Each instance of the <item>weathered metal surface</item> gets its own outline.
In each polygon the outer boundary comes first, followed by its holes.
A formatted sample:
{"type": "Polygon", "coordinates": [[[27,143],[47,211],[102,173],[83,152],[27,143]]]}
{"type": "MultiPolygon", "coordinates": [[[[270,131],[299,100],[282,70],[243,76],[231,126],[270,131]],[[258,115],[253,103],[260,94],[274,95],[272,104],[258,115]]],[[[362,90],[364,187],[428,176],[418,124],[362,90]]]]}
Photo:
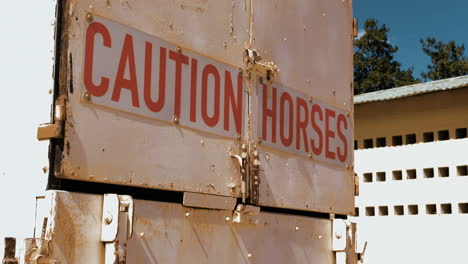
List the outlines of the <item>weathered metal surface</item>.
{"type": "Polygon", "coordinates": [[[215,195],[211,195],[196,193],[185,192],[183,198],[183,205],[189,207],[194,207],[212,209],[232,210],[236,207],[237,199],[233,197],[219,196],[215,195]]]}
{"type": "Polygon", "coordinates": [[[2,264],[18,264],[18,260],[16,257],[16,239],[12,237],[5,237],[4,240],[4,252],[2,264]]]}
{"type": "MultiPolygon", "coordinates": [[[[135,235],[127,241],[120,240],[121,244],[126,244],[126,263],[271,263],[335,263],[335,258],[332,248],[332,220],[261,212],[246,209],[246,217],[240,222],[233,221],[233,211],[225,210],[213,210],[189,208],[177,204],[139,200],[135,200],[135,218],[134,227],[135,235]]],[[[102,196],[86,194],[48,191],[47,196],[49,203],[49,220],[45,239],[50,240],[51,258],[59,260],[61,264],[72,263],[104,263],[104,243],[100,242],[102,203],[102,196]]]]}
{"type": "MultiPolygon", "coordinates": [[[[242,67],[242,52],[247,33],[247,14],[242,3],[227,1],[161,1],[80,1],[65,1],[66,30],[68,39],[66,52],[72,60],[73,67],[63,64],[68,70],[60,78],[70,79],[65,87],[72,86],[74,90],[68,89],[67,115],[62,170],[57,176],[62,178],[182,191],[196,192],[236,197],[240,196],[240,174],[229,154],[238,154],[239,146],[237,131],[225,134],[223,118],[215,128],[191,126],[189,110],[191,68],[194,62],[182,65],[181,112],[179,117],[173,110],[176,96],[174,78],[169,72],[175,69],[174,60],[167,58],[166,103],[164,112],[158,116],[150,111],[133,111],[130,89],[123,87],[119,98],[124,105],[109,105],[114,101],[100,98],[89,93],[85,84],[85,42],[88,26],[94,23],[106,24],[112,35],[112,49],[103,48],[103,34],[97,34],[94,39],[96,64],[92,80],[95,86],[100,84],[101,78],[116,73],[122,53],[123,40],[128,33],[133,35],[138,88],[139,102],[143,108],[145,104],[143,86],[145,40],[149,40],[154,48],[152,101],[157,101],[158,76],[160,44],[165,45],[167,53],[181,51],[182,55],[188,54],[199,62],[198,77],[198,95],[202,95],[203,68],[205,61],[217,65],[224,89],[226,71],[229,67],[234,90],[237,92],[238,68],[242,67]],[[121,111],[109,110],[114,107],[121,111]]],[[[197,107],[197,120],[203,122],[202,107],[210,106],[206,113],[209,118],[214,118],[209,99],[206,103],[199,101],[197,107]]],[[[124,66],[121,79],[128,83],[129,78],[128,58],[123,56],[124,66]]],[[[208,74],[208,97],[213,98],[213,74],[208,74]]],[[[234,118],[230,115],[230,132],[235,127],[234,118]]],[[[116,83],[112,80],[111,91],[116,83]]],[[[219,112],[224,113],[224,105],[219,112]]],[[[112,95],[109,91],[105,97],[112,95]]]]}
{"type": "Polygon", "coordinates": [[[241,197],[259,205],[344,214],[353,213],[352,94],[352,0],[238,1],[142,1],[100,2],[67,0],[65,4],[65,41],[62,52],[68,63],[62,63],[61,77],[67,96],[64,147],[57,177],[61,178],[235,197],[241,197]],[[277,102],[277,124],[274,128],[262,108],[272,97],[272,89],[280,87],[277,102]],[[266,130],[277,131],[278,141],[265,135],[266,130]],[[241,167],[232,157],[240,157],[247,152],[241,167]],[[283,94],[293,95],[290,100],[283,100],[283,94]],[[258,158],[249,157],[257,149],[258,158]],[[246,142],[246,150],[240,147],[246,142]]]}
{"type": "Polygon", "coordinates": [[[258,204],[262,205],[343,214],[350,214],[354,210],[353,157],[353,130],[352,47],[353,35],[352,0],[314,1],[303,0],[291,1],[261,1],[253,1],[254,24],[253,29],[255,40],[253,46],[259,51],[260,55],[274,62],[281,69],[271,84],[264,78],[259,79],[252,97],[252,122],[254,129],[251,144],[256,144],[260,153],[260,195],[258,204]],[[288,21],[283,24],[276,21],[288,21]]]}

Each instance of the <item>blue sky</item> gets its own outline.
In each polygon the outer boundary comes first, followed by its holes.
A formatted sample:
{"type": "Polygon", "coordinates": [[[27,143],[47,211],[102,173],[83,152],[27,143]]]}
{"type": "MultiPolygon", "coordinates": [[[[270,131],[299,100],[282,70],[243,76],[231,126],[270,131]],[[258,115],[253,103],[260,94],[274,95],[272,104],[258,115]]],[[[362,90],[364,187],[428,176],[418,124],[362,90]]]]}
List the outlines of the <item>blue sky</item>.
{"type": "MultiPolygon", "coordinates": [[[[380,24],[386,24],[390,29],[389,38],[391,43],[398,46],[399,50],[396,56],[397,60],[402,63],[404,69],[410,67],[414,67],[414,76],[419,77],[420,72],[425,71],[427,66],[430,62],[429,57],[425,55],[422,51],[419,39],[429,37],[434,37],[439,40],[446,42],[451,40],[455,40],[457,44],[465,44],[467,50],[468,48],[468,0],[395,0],[391,1],[375,0],[354,0],[354,16],[358,18],[359,23],[359,27],[362,31],[364,21],[369,18],[374,18],[378,20],[380,24]]],[[[468,55],[468,50],[465,51],[465,55],[468,55]]]]}

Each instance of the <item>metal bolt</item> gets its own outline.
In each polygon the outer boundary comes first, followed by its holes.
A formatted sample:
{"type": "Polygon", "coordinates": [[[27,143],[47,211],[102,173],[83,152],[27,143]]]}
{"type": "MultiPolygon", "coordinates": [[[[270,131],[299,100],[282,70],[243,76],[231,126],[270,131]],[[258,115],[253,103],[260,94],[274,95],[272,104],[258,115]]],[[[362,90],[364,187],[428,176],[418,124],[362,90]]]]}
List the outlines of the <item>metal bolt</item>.
{"type": "Polygon", "coordinates": [[[312,103],[313,99],[311,95],[309,98],[309,102],[312,103]]]}
{"type": "Polygon", "coordinates": [[[342,237],[342,233],[340,232],[341,233],[336,232],[335,235],[335,236],[337,239],[341,239],[342,237]]]}
{"type": "Polygon", "coordinates": [[[86,16],[86,20],[89,24],[90,23],[93,21],[93,15],[91,13],[87,13],[86,16]]]}
{"type": "Polygon", "coordinates": [[[174,116],[173,119],[173,123],[178,124],[179,124],[179,117],[178,116],[174,116]]]}
{"type": "Polygon", "coordinates": [[[185,215],[187,217],[191,216],[190,215],[190,212],[186,212],[185,215]]]}
{"type": "Polygon", "coordinates": [[[238,140],[241,140],[241,134],[238,133],[236,136],[237,141],[238,140]]]}
{"type": "Polygon", "coordinates": [[[297,226],[296,226],[295,229],[295,231],[297,231],[301,228],[297,226]]]}
{"type": "Polygon", "coordinates": [[[318,236],[319,241],[322,237],[322,235],[318,235],[318,236]]]}
{"type": "Polygon", "coordinates": [[[182,52],[182,50],[180,46],[177,46],[176,48],[176,52],[179,54],[183,53],[182,52]]]}
{"type": "Polygon", "coordinates": [[[230,217],[226,217],[225,220],[226,222],[227,220],[227,222],[231,220],[231,218],[230,217]]]}
{"type": "Polygon", "coordinates": [[[251,252],[250,254],[249,252],[247,255],[248,258],[251,258],[252,256],[251,252]]]}
{"type": "Polygon", "coordinates": [[[223,43],[224,48],[228,47],[227,46],[227,42],[225,40],[223,43]]]}
{"type": "Polygon", "coordinates": [[[145,233],[143,232],[141,232],[140,235],[140,237],[144,237],[145,233]]]}
{"type": "Polygon", "coordinates": [[[309,151],[308,156],[311,160],[313,157],[313,156],[312,152],[310,152],[309,151]]]}
{"type": "Polygon", "coordinates": [[[91,99],[91,94],[90,96],[89,92],[85,92],[83,96],[83,99],[86,101],[90,101],[91,99]]]}
{"type": "Polygon", "coordinates": [[[113,220],[112,214],[109,212],[107,212],[104,221],[105,219],[105,224],[107,225],[111,224],[111,223],[113,220]]]}
{"type": "Polygon", "coordinates": [[[257,138],[257,143],[260,144],[262,143],[262,138],[260,137],[257,138]]]}

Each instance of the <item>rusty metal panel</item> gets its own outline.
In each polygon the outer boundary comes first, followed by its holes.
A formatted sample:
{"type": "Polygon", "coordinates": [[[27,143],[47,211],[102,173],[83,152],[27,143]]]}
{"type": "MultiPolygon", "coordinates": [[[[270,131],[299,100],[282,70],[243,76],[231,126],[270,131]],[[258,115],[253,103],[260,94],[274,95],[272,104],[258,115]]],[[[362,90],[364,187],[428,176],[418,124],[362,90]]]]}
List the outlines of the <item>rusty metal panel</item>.
{"type": "Polygon", "coordinates": [[[93,1],[89,0],[81,1],[67,0],[65,4],[65,33],[62,58],[68,63],[62,63],[62,81],[68,94],[63,155],[60,172],[57,176],[61,178],[161,189],[196,192],[236,197],[240,197],[240,177],[238,169],[229,155],[238,152],[240,139],[244,136],[246,99],[241,104],[238,97],[244,97],[242,76],[238,74],[238,68],[242,67],[242,52],[247,33],[247,15],[244,4],[237,1],[93,1]],[[160,97],[160,71],[165,63],[166,73],[165,103],[160,111],[156,110],[160,97]],[[241,116],[234,116],[234,111],[241,112],[241,116]],[[211,103],[216,100],[220,101],[218,106],[211,103]],[[145,82],[149,92],[145,96],[145,82]],[[224,90],[230,84],[233,90],[224,90]]]}
{"type": "Polygon", "coordinates": [[[251,124],[255,127],[251,143],[259,152],[260,159],[259,188],[258,204],[268,206],[290,208],[341,214],[352,214],[354,209],[353,156],[353,135],[352,42],[352,0],[313,1],[303,0],[285,1],[277,0],[269,1],[253,1],[253,45],[264,60],[273,62],[280,69],[272,81],[258,77],[253,83],[251,124]]]}
{"type": "MultiPolygon", "coordinates": [[[[335,257],[332,248],[332,221],[327,219],[258,212],[238,222],[233,219],[233,211],[188,208],[178,204],[138,200],[134,200],[135,215],[133,227],[134,234],[126,243],[126,263],[298,263],[335,263],[335,257]]],[[[100,242],[102,206],[102,196],[86,194],[49,191],[47,195],[49,202],[49,218],[46,239],[51,241],[51,254],[47,258],[58,260],[62,263],[104,263],[104,244],[100,242]]]]}

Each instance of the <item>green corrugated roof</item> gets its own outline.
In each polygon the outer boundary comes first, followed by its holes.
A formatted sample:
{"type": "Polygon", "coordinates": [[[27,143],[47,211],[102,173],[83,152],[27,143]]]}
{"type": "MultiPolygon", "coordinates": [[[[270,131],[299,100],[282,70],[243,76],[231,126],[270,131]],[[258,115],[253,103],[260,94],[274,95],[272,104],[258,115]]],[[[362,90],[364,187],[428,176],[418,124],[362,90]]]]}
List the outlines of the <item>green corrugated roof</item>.
{"type": "Polygon", "coordinates": [[[379,101],[383,101],[406,97],[427,93],[455,89],[464,87],[468,87],[468,75],[463,76],[445,79],[429,82],[394,88],[390,89],[367,93],[355,96],[354,97],[354,104],[359,104],[372,102],[379,101]]]}

